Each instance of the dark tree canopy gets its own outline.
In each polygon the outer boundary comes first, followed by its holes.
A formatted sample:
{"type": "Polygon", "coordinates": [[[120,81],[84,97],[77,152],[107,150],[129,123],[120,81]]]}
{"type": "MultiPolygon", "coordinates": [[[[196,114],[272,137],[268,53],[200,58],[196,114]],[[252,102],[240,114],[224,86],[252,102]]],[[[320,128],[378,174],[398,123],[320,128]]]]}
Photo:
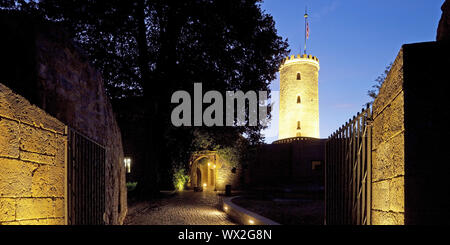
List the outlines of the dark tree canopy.
{"type": "Polygon", "coordinates": [[[287,43],[278,36],[273,19],[270,15],[262,11],[257,0],[192,0],[188,1],[138,0],[123,1],[119,0],[100,1],[88,0],[41,0],[36,3],[21,1],[2,1],[2,7],[27,12],[55,22],[62,23],[77,43],[85,50],[93,64],[102,72],[108,93],[115,104],[120,104],[122,100],[133,97],[141,97],[141,103],[135,105],[143,111],[141,118],[130,115],[130,110],[122,106],[115,106],[119,119],[134,118],[134,124],[144,129],[142,134],[146,143],[146,165],[143,169],[143,180],[137,185],[146,189],[157,185],[158,173],[162,166],[169,165],[173,162],[183,162],[189,152],[199,147],[195,138],[202,134],[214,140],[211,147],[239,145],[244,134],[249,144],[255,144],[262,141],[260,130],[264,127],[203,127],[197,128],[173,127],[170,121],[170,112],[173,107],[170,103],[171,94],[177,90],[191,91],[194,83],[203,83],[203,90],[233,91],[238,90],[269,91],[269,82],[274,80],[280,62],[287,54],[287,43]]]}

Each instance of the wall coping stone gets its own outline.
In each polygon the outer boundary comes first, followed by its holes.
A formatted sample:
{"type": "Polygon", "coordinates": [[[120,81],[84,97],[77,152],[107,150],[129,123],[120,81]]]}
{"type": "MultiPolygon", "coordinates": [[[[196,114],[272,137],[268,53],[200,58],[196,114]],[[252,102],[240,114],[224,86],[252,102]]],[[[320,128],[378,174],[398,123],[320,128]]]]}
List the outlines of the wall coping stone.
{"type": "Polygon", "coordinates": [[[255,213],[248,210],[240,206],[239,206],[232,202],[233,199],[240,197],[241,196],[236,196],[234,197],[227,197],[223,199],[223,204],[224,202],[223,208],[228,207],[229,210],[226,211],[227,214],[236,220],[239,221],[244,224],[248,224],[248,220],[251,219],[254,221],[254,225],[280,225],[280,224],[274,221],[255,213]]]}

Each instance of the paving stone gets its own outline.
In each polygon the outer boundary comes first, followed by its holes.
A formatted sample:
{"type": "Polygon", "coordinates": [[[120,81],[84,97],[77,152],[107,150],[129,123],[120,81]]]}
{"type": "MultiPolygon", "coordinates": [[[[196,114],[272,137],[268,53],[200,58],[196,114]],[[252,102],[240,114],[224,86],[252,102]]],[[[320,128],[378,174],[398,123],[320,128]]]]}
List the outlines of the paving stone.
{"type": "Polygon", "coordinates": [[[174,196],[161,199],[149,202],[142,202],[129,207],[129,213],[124,222],[125,225],[232,225],[237,223],[232,222],[224,212],[219,209],[221,201],[221,197],[216,195],[214,192],[203,192],[183,191],[174,196]]]}

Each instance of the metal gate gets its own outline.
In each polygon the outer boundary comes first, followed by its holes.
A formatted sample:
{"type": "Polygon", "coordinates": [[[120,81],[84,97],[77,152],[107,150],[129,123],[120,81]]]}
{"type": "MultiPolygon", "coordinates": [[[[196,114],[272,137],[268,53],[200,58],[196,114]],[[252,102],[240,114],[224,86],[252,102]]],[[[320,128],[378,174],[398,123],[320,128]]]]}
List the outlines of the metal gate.
{"type": "Polygon", "coordinates": [[[99,144],[74,130],[69,128],[68,133],[67,189],[68,201],[67,199],[68,211],[67,215],[69,225],[97,225],[104,224],[103,215],[105,208],[105,148],[99,144]]]}
{"type": "Polygon", "coordinates": [[[325,224],[341,224],[364,225],[371,224],[370,216],[371,206],[371,137],[372,133],[371,130],[372,114],[369,106],[368,107],[340,128],[327,139],[326,146],[326,166],[325,177],[326,205],[325,224]]]}

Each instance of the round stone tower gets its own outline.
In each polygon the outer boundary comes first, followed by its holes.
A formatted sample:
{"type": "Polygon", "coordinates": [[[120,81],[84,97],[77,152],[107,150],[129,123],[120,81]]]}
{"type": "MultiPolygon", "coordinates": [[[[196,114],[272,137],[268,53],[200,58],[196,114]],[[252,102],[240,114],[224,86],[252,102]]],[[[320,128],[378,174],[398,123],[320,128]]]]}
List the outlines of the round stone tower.
{"type": "Polygon", "coordinates": [[[318,58],[314,56],[304,54],[285,58],[280,67],[280,97],[279,120],[279,139],[283,139],[293,137],[303,137],[320,138],[319,131],[319,107],[318,84],[318,72],[320,68],[318,58]]]}

